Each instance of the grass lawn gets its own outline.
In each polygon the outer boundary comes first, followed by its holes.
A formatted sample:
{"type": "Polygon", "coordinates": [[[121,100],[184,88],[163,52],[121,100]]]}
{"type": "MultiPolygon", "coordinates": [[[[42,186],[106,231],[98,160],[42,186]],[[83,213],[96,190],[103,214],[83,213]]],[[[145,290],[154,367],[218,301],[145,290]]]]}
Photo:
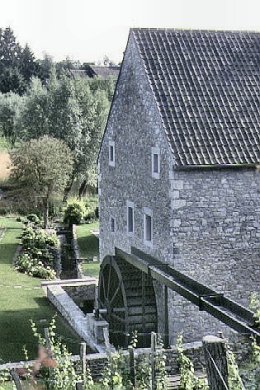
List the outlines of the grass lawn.
{"type": "MultiPolygon", "coordinates": [[[[30,324],[30,319],[34,320],[41,330],[46,324],[45,320],[49,321],[55,313],[55,309],[50,305],[40,286],[40,279],[27,276],[14,270],[12,266],[12,262],[17,246],[22,229],[22,224],[12,217],[0,217],[0,231],[5,228],[5,232],[0,242],[0,362],[15,361],[23,360],[24,356],[22,350],[23,344],[27,347],[30,359],[34,358],[37,350],[37,344],[32,335],[30,324]]],[[[62,336],[73,353],[78,353],[79,347],[79,340],[70,329],[60,316],[57,317],[57,333],[62,336]]]]}
{"type": "MultiPolygon", "coordinates": [[[[84,224],[77,226],[77,235],[78,243],[80,250],[80,254],[82,258],[86,258],[90,259],[94,257],[99,258],[99,241],[97,237],[91,232],[98,231],[99,227],[99,222],[94,222],[89,224],[84,224]]],[[[98,278],[100,265],[98,264],[93,264],[83,263],[82,265],[83,271],[86,276],[92,276],[98,278]]]]}

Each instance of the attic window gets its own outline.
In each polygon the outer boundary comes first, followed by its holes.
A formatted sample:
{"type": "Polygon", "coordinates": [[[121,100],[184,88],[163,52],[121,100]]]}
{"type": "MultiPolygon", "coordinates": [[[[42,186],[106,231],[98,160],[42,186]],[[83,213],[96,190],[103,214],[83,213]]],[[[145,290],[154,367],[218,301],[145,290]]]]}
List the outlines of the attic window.
{"type": "Polygon", "coordinates": [[[152,147],[152,177],[156,179],[159,179],[160,177],[160,149],[156,147],[152,147]]]}
{"type": "Polygon", "coordinates": [[[114,167],[115,165],[115,142],[113,141],[109,141],[109,165],[114,167]]]}
{"type": "Polygon", "coordinates": [[[144,243],[149,246],[152,246],[153,242],[153,214],[151,210],[147,208],[144,208],[144,243]]]}

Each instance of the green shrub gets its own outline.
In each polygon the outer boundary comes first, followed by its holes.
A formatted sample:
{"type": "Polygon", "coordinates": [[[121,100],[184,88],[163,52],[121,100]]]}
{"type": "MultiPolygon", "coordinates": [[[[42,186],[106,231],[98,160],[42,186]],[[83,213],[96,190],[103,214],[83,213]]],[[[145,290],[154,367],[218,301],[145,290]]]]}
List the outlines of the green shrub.
{"type": "Polygon", "coordinates": [[[38,277],[44,279],[54,279],[56,275],[55,271],[53,270],[55,262],[55,251],[58,246],[58,239],[55,233],[31,226],[26,226],[23,231],[21,238],[22,238],[22,253],[17,259],[15,264],[15,268],[19,271],[28,274],[28,275],[38,277]]]}
{"type": "Polygon", "coordinates": [[[24,230],[22,234],[22,244],[24,249],[44,249],[48,246],[55,248],[58,246],[58,239],[55,233],[45,231],[44,229],[37,229],[31,226],[27,226],[24,230]]]}
{"type": "Polygon", "coordinates": [[[74,200],[70,202],[69,202],[65,210],[64,217],[64,221],[67,225],[72,226],[72,224],[76,224],[76,225],[80,224],[86,214],[86,209],[84,204],[82,201],[74,200]]]}
{"type": "Polygon", "coordinates": [[[89,197],[85,202],[86,211],[85,218],[84,218],[86,222],[90,222],[94,220],[98,219],[98,198],[96,197],[89,197]]]}
{"type": "Polygon", "coordinates": [[[4,216],[8,214],[9,212],[9,210],[5,207],[0,207],[0,216],[4,216]]]}
{"type": "Polygon", "coordinates": [[[27,217],[28,221],[32,222],[36,224],[39,224],[40,222],[40,218],[35,214],[29,214],[27,217]]]}
{"type": "Polygon", "coordinates": [[[24,253],[19,256],[18,257],[15,263],[15,267],[18,271],[22,272],[31,276],[38,277],[44,279],[55,279],[56,275],[55,271],[49,266],[47,266],[41,261],[37,258],[28,253],[24,253]]]}

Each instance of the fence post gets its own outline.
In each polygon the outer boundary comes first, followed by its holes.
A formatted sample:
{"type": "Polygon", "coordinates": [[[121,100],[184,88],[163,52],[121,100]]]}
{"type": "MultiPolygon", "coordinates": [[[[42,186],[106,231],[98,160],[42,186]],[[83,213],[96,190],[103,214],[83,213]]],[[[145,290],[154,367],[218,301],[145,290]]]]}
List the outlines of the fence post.
{"type": "Polygon", "coordinates": [[[50,354],[51,352],[51,343],[49,334],[49,330],[48,328],[44,328],[44,335],[46,342],[46,346],[49,351],[50,354]]]}
{"type": "Polygon", "coordinates": [[[228,371],[227,360],[226,343],[224,339],[219,337],[211,336],[207,336],[203,338],[203,347],[205,358],[206,366],[206,370],[208,379],[209,389],[212,390],[228,390],[228,371]]]}
{"type": "Polygon", "coordinates": [[[86,343],[84,342],[82,342],[80,348],[80,354],[82,369],[83,382],[85,386],[86,378],[86,343]]]}
{"type": "Polygon", "coordinates": [[[76,384],[76,390],[83,390],[84,389],[83,382],[82,381],[78,381],[76,384]]]}
{"type": "Polygon", "coordinates": [[[108,356],[108,360],[110,367],[111,372],[110,379],[111,383],[110,384],[110,389],[114,390],[112,389],[114,388],[113,381],[113,375],[112,368],[113,370],[112,357],[110,342],[109,337],[109,332],[108,328],[103,328],[103,332],[105,343],[106,349],[108,356]]]}
{"type": "Polygon", "coordinates": [[[151,377],[151,388],[152,390],[156,390],[156,380],[155,363],[156,345],[156,334],[157,333],[153,332],[151,334],[151,372],[152,370],[151,377]]]}
{"type": "Polygon", "coordinates": [[[129,356],[129,360],[130,376],[130,380],[133,386],[135,387],[136,385],[135,365],[134,352],[134,348],[131,346],[128,347],[129,356]]]}
{"type": "Polygon", "coordinates": [[[22,390],[22,385],[19,377],[16,371],[14,370],[16,369],[11,369],[10,372],[10,374],[15,384],[17,390],[22,390]]]}

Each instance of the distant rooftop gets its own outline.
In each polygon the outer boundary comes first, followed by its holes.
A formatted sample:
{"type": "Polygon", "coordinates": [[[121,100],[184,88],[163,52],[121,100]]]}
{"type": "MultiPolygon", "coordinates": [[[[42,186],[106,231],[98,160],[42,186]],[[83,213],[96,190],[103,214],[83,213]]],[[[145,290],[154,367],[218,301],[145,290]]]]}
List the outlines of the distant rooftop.
{"type": "Polygon", "coordinates": [[[104,66],[88,65],[86,69],[85,70],[81,70],[75,69],[76,70],[71,70],[72,75],[76,78],[91,78],[98,77],[104,79],[108,79],[110,78],[117,79],[119,74],[120,66],[104,66]]]}

